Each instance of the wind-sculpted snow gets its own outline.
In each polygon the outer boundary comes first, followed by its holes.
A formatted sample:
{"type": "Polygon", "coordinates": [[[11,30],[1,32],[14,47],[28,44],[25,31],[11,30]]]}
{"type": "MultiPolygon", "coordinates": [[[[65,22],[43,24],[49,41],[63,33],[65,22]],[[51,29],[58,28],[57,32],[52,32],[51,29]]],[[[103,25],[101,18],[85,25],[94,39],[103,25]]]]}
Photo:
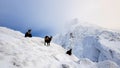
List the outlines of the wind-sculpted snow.
{"type": "Polygon", "coordinates": [[[69,42],[70,37],[70,33],[73,33],[74,37],[73,43],[74,42],[73,46],[72,50],[73,48],[73,53],[79,58],[87,58],[93,61],[94,62],[98,62],[96,63],[103,61],[103,62],[108,60],[111,61],[115,62],[116,63],[120,66],[120,61],[119,63],[120,59],[120,33],[118,32],[117,32],[110,30],[104,29],[100,27],[94,26],[96,25],[91,25],[83,23],[79,23],[79,21],[77,24],[67,25],[71,27],[67,28],[66,32],[56,35],[54,39],[54,42],[60,45],[66,49],[69,49],[70,45],[69,43],[70,41],[69,42]]]}

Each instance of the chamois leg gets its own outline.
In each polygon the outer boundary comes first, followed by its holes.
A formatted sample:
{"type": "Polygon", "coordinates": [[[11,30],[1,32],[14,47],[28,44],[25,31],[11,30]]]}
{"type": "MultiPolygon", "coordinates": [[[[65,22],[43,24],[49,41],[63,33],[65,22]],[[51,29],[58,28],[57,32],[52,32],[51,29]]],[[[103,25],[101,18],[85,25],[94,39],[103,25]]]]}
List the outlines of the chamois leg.
{"type": "Polygon", "coordinates": [[[46,45],[46,42],[44,42],[44,45],[46,45]]]}
{"type": "Polygon", "coordinates": [[[50,43],[47,44],[50,46],[50,43]]]}

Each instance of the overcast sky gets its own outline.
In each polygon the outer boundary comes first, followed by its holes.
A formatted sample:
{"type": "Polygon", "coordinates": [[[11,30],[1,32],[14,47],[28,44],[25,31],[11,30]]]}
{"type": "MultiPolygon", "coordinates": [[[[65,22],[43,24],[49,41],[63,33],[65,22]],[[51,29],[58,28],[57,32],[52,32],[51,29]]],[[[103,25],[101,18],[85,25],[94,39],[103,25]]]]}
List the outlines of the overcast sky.
{"type": "Polygon", "coordinates": [[[77,18],[80,20],[91,23],[96,24],[105,28],[114,29],[120,30],[120,0],[0,0],[0,26],[4,26],[8,27],[25,32],[27,29],[32,28],[37,33],[35,34],[40,33],[36,31],[40,31],[44,34],[40,34],[43,35],[50,32],[52,30],[60,29],[66,22],[71,20],[75,18],[77,18]]]}

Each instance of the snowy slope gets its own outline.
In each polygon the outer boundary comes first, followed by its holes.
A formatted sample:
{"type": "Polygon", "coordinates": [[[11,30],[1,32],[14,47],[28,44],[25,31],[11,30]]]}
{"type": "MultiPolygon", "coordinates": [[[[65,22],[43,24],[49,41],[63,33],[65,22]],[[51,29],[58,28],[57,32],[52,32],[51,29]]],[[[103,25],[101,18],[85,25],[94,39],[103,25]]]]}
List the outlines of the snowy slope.
{"type": "Polygon", "coordinates": [[[110,61],[99,62],[101,63],[95,63],[90,60],[86,58],[81,58],[79,59],[74,56],[75,55],[70,56],[64,53],[67,51],[64,49],[59,45],[57,45],[53,43],[52,42],[50,46],[44,46],[43,44],[43,40],[42,38],[34,37],[30,38],[26,38],[25,39],[24,34],[20,33],[22,32],[12,30],[4,27],[0,27],[0,68],[119,68],[117,64],[109,60],[110,61]]]}
{"type": "Polygon", "coordinates": [[[76,21],[73,20],[70,24],[67,25],[66,32],[64,32],[55,36],[54,41],[56,43],[60,45],[66,49],[67,49],[71,48],[70,39],[69,41],[70,37],[70,33],[73,33],[74,37],[72,49],[73,49],[73,53],[79,58],[87,58],[95,62],[105,61],[110,60],[116,63],[120,66],[120,61],[119,63],[120,59],[120,33],[115,31],[104,29],[95,25],[93,25],[86,23],[82,23],[78,21],[74,20],[76,21]]]}
{"type": "Polygon", "coordinates": [[[44,46],[43,43],[43,39],[41,38],[36,37],[30,38],[25,38],[23,34],[17,31],[12,30],[4,27],[0,27],[0,68],[88,68],[89,65],[89,68],[95,66],[93,65],[95,64],[90,61],[86,59],[85,60],[81,60],[81,62],[83,66],[81,66],[80,62],[79,64],[80,59],[79,61],[75,56],[70,56],[65,54],[65,49],[64,49],[60,46],[53,43],[52,42],[51,46],[44,46]],[[84,61],[88,62],[90,64],[85,64],[84,61]]]}
{"type": "Polygon", "coordinates": [[[69,56],[65,54],[65,50],[62,47],[52,43],[51,46],[44,46],[43,43],[43,39],[35,37],[31,38],[24,38],[24,35],[21,33],[17,31],[12,30],[2,27],[0,27],[0,68],[61,68],[66,66],[70,68],[78,68],[77,66],[79,65],[74,62],[77,62],[78,60],[77,58],[73,56],[69,56]]]}

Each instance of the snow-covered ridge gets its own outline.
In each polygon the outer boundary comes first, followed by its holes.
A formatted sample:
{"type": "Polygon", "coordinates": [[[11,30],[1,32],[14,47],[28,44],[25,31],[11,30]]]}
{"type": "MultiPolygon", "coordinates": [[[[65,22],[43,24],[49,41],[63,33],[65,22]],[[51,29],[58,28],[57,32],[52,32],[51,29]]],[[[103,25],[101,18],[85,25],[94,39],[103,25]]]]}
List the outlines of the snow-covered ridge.
{"type": "Polygon", "coordinates": [[[110,60],[98,63],[95,63],[90,60],[86,58],[81,58],[79,59],[74,56],[75,55],[70,56],[64,53],[67,51],[64,49],[59,45],[57,45],[53,43],[52,42],[50,46],[44,46],[43,43],[44,43],[42,38],[37,37],[27,38],[24,37],[24,34],[20,33],[22,32],[12,30],[4,27],[0,27],[0,68],[119,68],[117,64],[111,61],[110,60]]]}
{"type": "Polygon", "coordinates": [[[74,37],[73,53],[79,58],[87,58],[95,62],[106,61],[106,60],[110,60],[116,63],[120,66],[120,61],[119,63],[120,59],[120,33],[115,31],[105,29],[98,26],[92,25],[86,23],[82,23],[78,21],[74,20],[76,21],[72,21],[72,25],[66,25],[69,27],[65,28],[68,30],[64,33],[62,33],[55,36],[54,41],[56,43],[60,45],[66,49],[69,49],[70,43],[69,44],[70,40],[69,42],[70,37],[70,33],[73,33],[74,37]],[[74,23],[76,24],[73,24],[74,23]]]}

